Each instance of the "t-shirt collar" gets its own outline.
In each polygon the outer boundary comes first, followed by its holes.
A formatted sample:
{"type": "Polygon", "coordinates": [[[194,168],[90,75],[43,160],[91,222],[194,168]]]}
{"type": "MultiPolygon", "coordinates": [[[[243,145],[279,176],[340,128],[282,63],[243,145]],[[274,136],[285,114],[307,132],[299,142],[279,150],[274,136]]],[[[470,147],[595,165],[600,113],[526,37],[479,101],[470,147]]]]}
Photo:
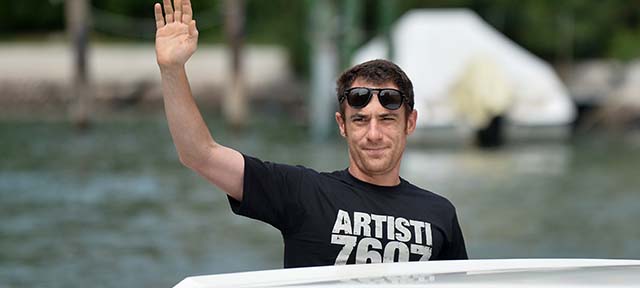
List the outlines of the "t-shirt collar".
{"type": "Polygon", "coordinates": [[[364,186],[370,189],[380,191],[390,192],[397,191],[405,182],[405,180],[400,177],[400,183],[396,185],[390,186],[384,186],[378,185],[363,181],[353,176],[349,171],[347,167],[343,172],[351,182],[357,185],[364,186]]]}

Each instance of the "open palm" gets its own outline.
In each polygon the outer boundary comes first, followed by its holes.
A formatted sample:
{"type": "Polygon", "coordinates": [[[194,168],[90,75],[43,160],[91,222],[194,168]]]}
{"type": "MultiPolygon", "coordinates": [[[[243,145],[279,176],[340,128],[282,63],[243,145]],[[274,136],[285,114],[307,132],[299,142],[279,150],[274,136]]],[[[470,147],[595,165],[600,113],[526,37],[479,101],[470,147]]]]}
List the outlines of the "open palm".
{"type": "Polygon", "coordinates": [[[180,66],[185,64],[186,62],[195,51],[197,46],[198,34],[196,27],[196,22],[192,18],[192,10],[190,0],[174,0],[175,12],[171,4],[171,0],[163,0],[165,16],[163,18],[162,5],[158,3],[155,4],[154,9],[156,24],[156,41],[155,39],[157,62],[162,67],[180,66]]]}

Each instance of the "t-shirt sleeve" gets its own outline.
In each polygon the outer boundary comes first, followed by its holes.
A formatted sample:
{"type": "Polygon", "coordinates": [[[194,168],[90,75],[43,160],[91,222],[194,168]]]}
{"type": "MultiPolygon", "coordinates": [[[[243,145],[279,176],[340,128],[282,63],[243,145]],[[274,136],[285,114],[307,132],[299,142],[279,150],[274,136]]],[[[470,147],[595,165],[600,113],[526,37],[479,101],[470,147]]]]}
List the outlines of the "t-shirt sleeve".
{"type": "Polygon", "coordinates": [[[451,232],[451,239],[446,244],[446,245],[442,259],[445,260],[467,260],[468,257],[464,240],[463,234],[458,221],[457,216],[454,211],[452,223],[451,232]]]}
{"type": "Polygon", "coordinates": [[[273,226],[282,231],[289,229],[297,225],[299,220],[301,219],[302,209],[299,203],[299,193],[303,177],[303,167],[286,165],[268,162],[264,162],[258,159],[243,154],[245,162],[243,184],[243,197],[242,201],[238,201],[231,197],[228,198],[232,211],[236,214],[262,221],[268,223],[273,226]]]}

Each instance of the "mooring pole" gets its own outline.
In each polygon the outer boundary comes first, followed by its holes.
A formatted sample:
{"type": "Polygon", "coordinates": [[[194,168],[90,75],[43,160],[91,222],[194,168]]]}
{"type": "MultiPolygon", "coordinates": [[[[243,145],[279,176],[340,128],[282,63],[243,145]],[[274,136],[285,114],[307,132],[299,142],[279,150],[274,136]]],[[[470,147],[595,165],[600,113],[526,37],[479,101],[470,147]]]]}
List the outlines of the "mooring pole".
{"type": "Polygon", "coordinates": [[[360,43],[362,38],[361,26],[362,14],[362,0],[346,0],[342,2],[342,10],[341,15],[342,19],[341,24],[340,46],[340,61],[339,65],[341,69],[345,69],[351,65],[351,58],[355,50],[360,43]]]}
{"type": "Polygon", "coordinates": [[[378,13],[380,21],[379,24],[378,29],[383,36],[384,40],[387,50],[386,58],[394,62],[395,52],[394,45],[391,32],[395,10],[395,2],[386,0],[378,0],[378,13]]]}
{"type": "Polygon", "coordinates": [[[87,128],[89,124],[89,112],[90,94],[88,71],[88,48],[89,26],[89,17],[88,0],[66,0],[65,6],[66,12],[66,16],[67,32],[70,39],[73,58],[73,73],[71,87],[73,100],[71,108],[71,119],[75,126],[81,129],[87,128]]]}
{"type": "Polygon", "coordinates": [[[246,84],[243,69],[243,47],[244,25],[245,18],[244,11],[244,0],[225,0],[225,25],[231,59],[231,77],[230,82],[227,87],[227,93],[224,94],[223,103],[224,115],[231,126],[235,128],[240,128],[246,125],[248,107],[248,103],[246,95],[246,84]]]}
{"type": "Polygon", "coordinates": [[[326,139],[330,132],[333,115],[337,101],[335,95],[335,85],[334,80],[336,72],[337,62],[337,48],[335,42],[335,19],[333,19],[335,15],[331,1],[319,0],[314,0],[310,6],[311,24],[311,99],[309,99],[311,111],[310,115],[311,131],[312,137],[314,141],[322,141],[326,139]]]}

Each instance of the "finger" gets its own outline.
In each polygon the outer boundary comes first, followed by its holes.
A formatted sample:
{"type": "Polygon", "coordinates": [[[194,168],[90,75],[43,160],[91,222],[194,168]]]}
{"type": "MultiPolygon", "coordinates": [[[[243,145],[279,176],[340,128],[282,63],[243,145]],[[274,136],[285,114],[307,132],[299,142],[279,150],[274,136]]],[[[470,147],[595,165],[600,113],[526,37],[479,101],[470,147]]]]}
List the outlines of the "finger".
{"type": "Polygon", "coordinates": [[[196,37],[198,36],[198,32],[196,26],[196,20],[192,20],[189,24],[189,34],[192,36],[196,37]]]}
{"type": "Polygon", "coordinates": [[[190,0],[182,0],[183,2],[182,8],[183,18],[183,23],[191,23],[192,17],[193,19],[193,14],[191,6],[190,0]]]}
{"type": "Polygon", "coordinates": [[[175,21],[174,20],[173,15],[174,15],[171,3],[171,0],[163,0],[165,15],[166,23],[170,23],[175,21]]]}
{"type": "Polygon", "coordinates": [[[154,6],[154,11],[156,24],[156,28],[159,29],[163,27],[164,27],[165,23],[164,17],[163,17],[161,4],[157,3],[154,6]]]}
{"type": "Polygon", "coordinates": [[[174,10],[175,8],[174,17],[175,21],[180,22],[182,22],[182,1],[180,0],[174,0],[174,10]]]}

